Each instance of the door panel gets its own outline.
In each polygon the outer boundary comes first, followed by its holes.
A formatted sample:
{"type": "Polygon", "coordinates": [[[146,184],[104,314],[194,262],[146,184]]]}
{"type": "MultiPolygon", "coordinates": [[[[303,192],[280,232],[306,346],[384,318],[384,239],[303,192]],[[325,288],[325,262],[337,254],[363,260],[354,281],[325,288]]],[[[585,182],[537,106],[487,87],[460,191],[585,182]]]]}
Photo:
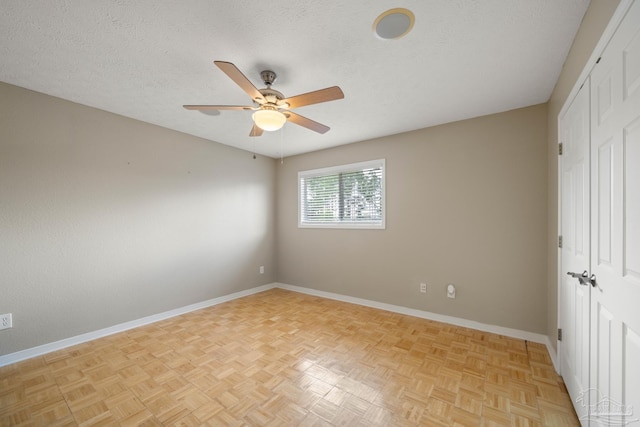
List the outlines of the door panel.
{"type": "Polygon", "coordinates": [[[625,213],[624,217],[625,245],[623,256],[624,273],[622,274],[633,276],[636,280],[640,280],[640,165],[638,162],[640,159],[640,119],[636,118],[623,132],[623,155],[625,160],[623,185],[625,189],[624,199],[625,213]]]}
{"type": "Polygon", "coordinates": [[[591,289],[591,362],[590,377],[592,394],[597,400],[591,399],[591,425],[605,425],[629,423],[640,418],[640,372],[637,366],[640,355],[640,256],[640,2],[635,1],[604,52],[600,61],[591,74],[591,82],[595,99],[592,103],[592,116],[598,119],[591,122],[591,173],[593,177],[591,189],[591,228],[592,250],[591,272],[595,274],[597,286],[591,289]]]}
{"type": "Polygon", "coordinates": [[[597,153],[598,170],[597,181],[600,199],[598,216],[597,217],[599,222],[598,227],[599,235],[595,242],[597,242],[598,260],[598,265],[611,267],[611,223],[612,215],[611,210],[612,206],[612,181],[611,176],[613,169],[612,165],[613,155],[613,148],[610,140],[602,144],[597,153]]]}
{"type": "Polygon", "coordinates": [[[561,203],[561,224],[563,241],[560,258],[562,277],[560,282],[562,307],[560,323],[563,333],[560,356],[561,369],[570,395],[574,401],[581,398],[582,405],[576,409],[579,415],[586,415],[590,396],[581,392],[589,388],[589,368],[590,290],[588,286],[581,286],[579,280],[564,273],[569,272],[581,273],[589,269],[590,255],[590,231],[589,130],[589,85],[585,84],[559,123],[560,134],[564,152],[561,161],[562,184],[561,203]]]}
{"type": "Polygon", "coordinates": [[[611,79],[608,75],[597,87],[595,94],[598,108],[597,113],[594,117],[598,120],[599,123],[604,123],[612,111],[612,105],[611,98],[612,94],[611,79]]]}
{"type": "Polygon", "coordinates": [[[625,100],[628,98],[633,96],[638,89],[640,89],[640,34],[636,33],[631,36],[630,39],[622,51],[623,69],[623,91],[625,100]]]}
{"type": "MultiPolygon", "coordinates": [[[[627,380],[624,383],[624,396],[635,397],[631,399],[631,403],[637,412],[638,408],[638,401],[637,397],[640,396],[640,365],[640,340],[640,335],[636,332],[625,327],[623,332],[624,354],[624,361],[625,365],[622,368],[627,380]]],[[[640,414],[636,413],[627,413],[627,419],[637,419],[640,414]]]]}
{"type": "Polygon", "coordinates": [[[596,304],[596,311],[594,312],[596,328],[593,334],[598,336],[599,346],[593,360],[597,367],[597,373],[594,377],[590,387],[596,390],[600,396],[610,396],[611,392],[609,379],[611,378],[611,363],[612,357],[611,352],[612,346],[612,335],[614,326],[614,317],[606,308],[599,304],[596,304]]]}

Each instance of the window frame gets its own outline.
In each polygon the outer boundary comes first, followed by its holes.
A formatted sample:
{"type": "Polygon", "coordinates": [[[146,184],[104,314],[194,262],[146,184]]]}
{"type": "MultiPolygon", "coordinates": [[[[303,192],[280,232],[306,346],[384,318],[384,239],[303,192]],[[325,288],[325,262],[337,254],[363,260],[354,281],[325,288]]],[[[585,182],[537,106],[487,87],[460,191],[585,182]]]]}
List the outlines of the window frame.
{"type": "Polygon", "coordinates": [[[299,171],[297,175],[298,211],[298,228],[337,229],[386,229],[386,159],[380,159],[321,168],[303,171],[299,171]],[[382,219],[379,221],[356,221],[322,222],[303,222],[303,204],[301,188],[302,180],[308,178],[323,176],[335,175],[341,173],[355,172],[373,168],[381,168],[381,213],[382,219]]]}

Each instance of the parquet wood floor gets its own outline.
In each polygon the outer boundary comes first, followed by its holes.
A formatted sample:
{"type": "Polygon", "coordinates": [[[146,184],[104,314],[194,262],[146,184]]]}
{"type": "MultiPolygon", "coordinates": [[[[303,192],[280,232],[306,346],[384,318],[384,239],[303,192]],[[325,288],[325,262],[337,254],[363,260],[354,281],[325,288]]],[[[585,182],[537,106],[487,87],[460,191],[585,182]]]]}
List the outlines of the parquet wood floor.
{"type": "Polygon", "coordinates": [[[561,378],[555,373],[544,345],[283,290],[274,289],[0,368],[0,426],[150,425],[274,426],[285,425],[320,426],[566,426],[579,425],[561,378]]]}

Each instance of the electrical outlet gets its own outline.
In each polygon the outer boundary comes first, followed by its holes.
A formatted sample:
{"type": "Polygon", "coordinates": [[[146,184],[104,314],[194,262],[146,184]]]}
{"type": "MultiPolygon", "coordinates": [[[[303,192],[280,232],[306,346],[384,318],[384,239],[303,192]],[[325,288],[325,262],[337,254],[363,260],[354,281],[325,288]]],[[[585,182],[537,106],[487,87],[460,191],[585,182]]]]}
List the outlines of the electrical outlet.
{"type": "Polygon", "coordinates": [[[448,298],[455,299],[456,297],[456,289],[454,285],[452,284],[448,284],[446,289],[447,295],[448,298]]]}
{"type": "Polygon", "coordinates": [[[5,329],[12,328],[12,315],[13,314],[9,313],[8,314],[4,314],[0,315],[0,330],[5,329]]]}
{"type": "Polygon", "coordinates": [[[260,274],[264,274],[264,266],[260,266],[259,271],[260,274]]]}
{"type": "Polygon", "coordinates": [[[427,284],[425,283],[420,283],[420,292],[422,293],[426,293],[427,291],[427,284]]]}

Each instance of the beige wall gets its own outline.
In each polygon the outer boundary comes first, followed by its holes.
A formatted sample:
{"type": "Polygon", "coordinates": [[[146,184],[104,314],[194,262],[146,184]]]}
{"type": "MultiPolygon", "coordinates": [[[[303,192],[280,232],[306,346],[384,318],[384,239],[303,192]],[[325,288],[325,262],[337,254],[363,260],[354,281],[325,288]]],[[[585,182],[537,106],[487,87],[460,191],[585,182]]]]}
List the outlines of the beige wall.
{"type": "Polygon", "coordinates": [[[558,153],[557,149],[558,139],[557,117],[570,92],[575,84],[618,5],[620,0],[591,0],[591,1],[564,65],[563,69],[548,103],[548,165],[548,208],[547,217],[548,225],[547,264],[547,303],[548,309],[547,330],[551,343],[556,347],[558,289],[557,284],[558,264],[557,260],[558,212],[558,163],[558,153]]]}
{"type": "Polygon", "coordinates": [[[546,332],[546,285],[545,280],[547,153],[546,104],[521,109],[287,158],[278,166],[277,237],[278,252],[277,269],[279,282],[378,301],[538,333],[546,332]],[[386,158],[386,230],[355,230],[299,229],[297,225],[297,171],[368,160],[386,158]],[[457,299],[446,299],[445,286],[450,282],[457,286],[457,299]],[[419,284],[422,280],[428,282],[428,294],[419,294],[419,284]]]}
{"type": "Polygon", "coordinates": [[[261,285],[275,281],[275,160],[266,157],[253,160],[250,153],[23,89],[0,82],[0,313],[13,313],[14,329],[0,331],[0,355],[6,354],[261,285]],[[266,267],[265,275],[259,275],[260,264],[266,267]]]}

